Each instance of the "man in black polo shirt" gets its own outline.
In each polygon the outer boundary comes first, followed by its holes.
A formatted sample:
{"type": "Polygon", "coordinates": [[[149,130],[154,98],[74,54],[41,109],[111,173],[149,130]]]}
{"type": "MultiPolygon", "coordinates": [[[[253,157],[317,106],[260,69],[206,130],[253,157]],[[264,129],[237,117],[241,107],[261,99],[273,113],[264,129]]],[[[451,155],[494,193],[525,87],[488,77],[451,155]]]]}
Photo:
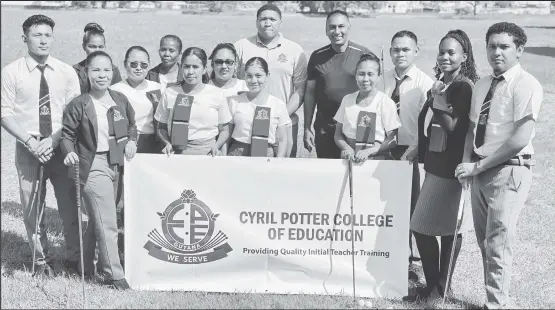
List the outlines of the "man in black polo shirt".
{"type": "Polygon", "coordinates": [[[334,142],[335,123],[333,119],[345,95],[357,91],[358,89],[355,79],[356,64],[362,54],[369,53],[368,49],[349,40],[350,23],[347,13],[339,9],[328,14],[326,22],[326,34],[332,43],[313,52],[309,60],[307,72],[307,85],[304,100],[304,146],[310,153],[315,145],[318,158],[340,158],[341,151],[334,142]],[[314,133],[311,129],[316,105],[318,107],[314,124],[314,133]]]}

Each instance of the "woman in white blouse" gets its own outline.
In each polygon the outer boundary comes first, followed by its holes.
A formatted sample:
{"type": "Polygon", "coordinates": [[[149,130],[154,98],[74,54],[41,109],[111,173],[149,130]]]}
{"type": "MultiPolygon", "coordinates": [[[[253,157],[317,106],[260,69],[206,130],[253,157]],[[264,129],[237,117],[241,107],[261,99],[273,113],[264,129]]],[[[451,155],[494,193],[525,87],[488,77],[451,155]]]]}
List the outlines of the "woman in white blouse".
{"type": "Polygon", "coordinates": [[[133,46],[126,51],[124,64],[128,77],[124,80],[111,86],[111,89],[121,92],[127,97],[135,112],[135,119],[139,136],[138,137],[137,153],[160,153],[163,148],[156,134],[157,122],[154,118],[154,114],[160,101],[162,84],[144,79],[150,66],[150,58],[148,52],[142,46],[133,46]]]}
{"type": "Polygon", "coordinates": [[[211,60],[212,70],[208,84],[213,85],[221,89],[224,93],[226,97],[237,95],[241,92],[247,91],[248,89],[245,81],[236,78],[237,64],[237,53],[232,43],[219,43],[214,49],[209,59],[211,60]]]}

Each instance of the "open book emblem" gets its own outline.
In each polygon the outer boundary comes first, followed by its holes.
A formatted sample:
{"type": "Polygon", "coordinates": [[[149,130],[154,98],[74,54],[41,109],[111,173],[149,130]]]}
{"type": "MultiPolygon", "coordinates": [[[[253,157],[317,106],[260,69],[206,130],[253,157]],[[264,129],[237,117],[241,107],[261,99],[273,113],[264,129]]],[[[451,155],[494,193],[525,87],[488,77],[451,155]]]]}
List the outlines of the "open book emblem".
{"type": "Polygon", "coordinates": [[[361,119],[360,124],[359,122],[358,126],[367,127],[371,127],[372,123],[372,119],[368,115],[364,115],[361,119]]]}
{"type": "Polygon", "coordinates": [[[114,121],[124,120],[123,119],[123,118],[121,114],[118,110],[114,110],[114,121]]]}
{"type": "Polygon", "coordinates": [[[259,110],[256,116],[256,119],[265,120],[265,119],[269,119],[268,112],[264,109],[260,110],[259,110]]]}
{"type": "Polygon", "coordinates": [[[479,122],[477,122],[481,125],[486,125],[487,123],[487,115],[483,114],[482,113],[479,117],[479,122]]]}

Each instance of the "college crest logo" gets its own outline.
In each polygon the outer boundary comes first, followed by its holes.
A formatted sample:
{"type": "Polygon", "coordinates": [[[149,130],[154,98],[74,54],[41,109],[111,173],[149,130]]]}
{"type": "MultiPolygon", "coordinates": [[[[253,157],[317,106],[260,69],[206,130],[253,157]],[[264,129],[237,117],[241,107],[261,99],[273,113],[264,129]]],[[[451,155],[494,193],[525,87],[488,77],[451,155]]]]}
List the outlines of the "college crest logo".
{"type": "Polygon", "coordinates": [[[114,118],[114,122],[119,121],[124,119],[120,112],[116,109],[113,109],[114,113],[113,118],[114,118]]]}
{"type": "Polygon", "coordinates": [[[184,97],[181,98],[181,101],[177,104],[180,106],[182,106],[189,107],[191,104],[189,100],[189,98],[184,96],[184,97]]]}
{"type": "Polygon", "coordinates": [[[255,119],[260,120],[264,120],[269,119],[269,117],[268,113],[266,109],[260,109],[257,114],[255,119]]]}
{"type": "Polygon", "coordinates": [[[284,63],[287,62],[287,58],[285,54],[281,53],[278,57],[278,62],[284,63]]]}
{"type": "Polygon", "coordinates": [[[487,123],[487,115],[483,114],[482,113],[479,117],[479,122],[478,120],[479,125],[486,125],[487,123]]]}
{"type": "Polygon", "coordinates": [[[160,216],[162,235],[156,228],[148,234],[149,240],[144,246],[149,255],[160,260],[180,264],[199,264],[212,262],[227,257],[227,254],[233,250],[226,241],[228,238],[224,233],[218,230],[215,234],[216,229],[215,224],[219,214],[213,213],[209,207],[203,202],[197,198],[194,191],[188,189],[183,191],[180,198],[174,201],[162,213],[156,212],[160,216]]]}
{"type": "Polygon", "coordinates": [[[367,115],[364,115],[361,119],[359,124],[357,125],[360,127],[371,127],[372,123],[372,118],[367,115]]]}
{"type": "Polygon", "coordinates": [[[50,115],[50,108],[48,106],[44,105],[40,108],[40,115],[50,115]]]}

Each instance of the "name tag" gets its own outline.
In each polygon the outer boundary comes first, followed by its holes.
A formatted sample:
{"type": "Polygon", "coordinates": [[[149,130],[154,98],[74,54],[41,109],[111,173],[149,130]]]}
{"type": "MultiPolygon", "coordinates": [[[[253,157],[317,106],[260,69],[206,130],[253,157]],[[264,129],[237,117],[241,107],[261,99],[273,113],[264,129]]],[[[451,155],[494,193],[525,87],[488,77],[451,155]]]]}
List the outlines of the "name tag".
{"type": "Polygon", "coordinates": [[[251,140],[251,157],[267,157],[268,140],[270,125],[271,108],[265,107],[257,106],[255,110],[252,129],[251,140]]]}
{"type": "Polygon", "coordinates": [[[362,150],[373,146],[375,142],[376,120],[376,114],[372,112],[361,111],[358,115],[357,121],[356,140],[356,151],[362,150]]]}
{"type": "Polygon", "coordinates": [[[172,121],[171,136],[171,142],[173,146],[177,146],[183,149],[187,149],[188,137],[189,123],[194,96],[179,94],[176,99],[174,106],[172,121]]]}

